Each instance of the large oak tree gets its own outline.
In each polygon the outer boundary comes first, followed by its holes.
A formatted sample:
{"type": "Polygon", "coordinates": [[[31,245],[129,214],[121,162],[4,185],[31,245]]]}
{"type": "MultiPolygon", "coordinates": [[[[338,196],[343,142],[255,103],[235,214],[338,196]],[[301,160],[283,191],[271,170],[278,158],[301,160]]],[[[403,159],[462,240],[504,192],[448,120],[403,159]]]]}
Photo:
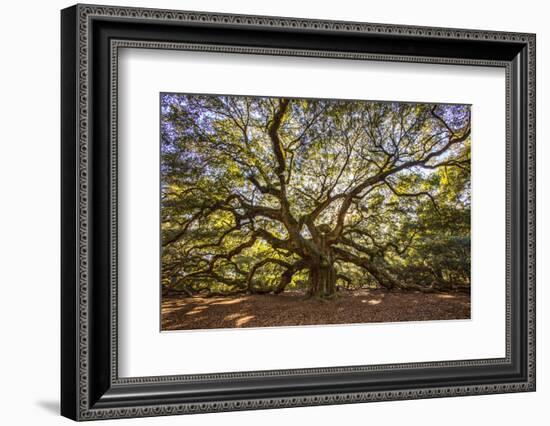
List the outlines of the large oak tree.
{"type": "Polygon", "coordinates": [[[290,286],[304,286],[310,295],[329,297],[335,293],[338,283],[350,288],[373,284],[389,289],[415,289],[425,291],[435,288],[464,287],[469,286],[470,156],[470,110],[469,106],[331,100],[164,94],[161,103],[161,156],[162,272],[164,285],[192,292],[202,289],[213,292],[281,292],[290,286]]]}

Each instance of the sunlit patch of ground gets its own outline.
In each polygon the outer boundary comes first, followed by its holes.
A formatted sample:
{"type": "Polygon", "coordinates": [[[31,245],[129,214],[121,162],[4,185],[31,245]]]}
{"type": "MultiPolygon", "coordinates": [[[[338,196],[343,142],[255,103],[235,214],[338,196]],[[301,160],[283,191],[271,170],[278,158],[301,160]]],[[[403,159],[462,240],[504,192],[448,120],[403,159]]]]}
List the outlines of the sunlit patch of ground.
{"type": "Polygon", "coordinates": [[[353,292],[342,291],[337,298],[329,301],[314,299],[307,299],[301,294],[295,292],[278,295],[251,295],[202,297],[164,296],[162,304],[162,330],[173,330],[284,326],[410,321],[470,319],[470,295],[462,293],[387,292],[379,290],[360,290],[353,292]]]}
{"type": "Polygon", "coordinates": [[[442,299],[452,299],[456,298],[456,295],[452,294],[438,294],[437,296],[442,299]]]}

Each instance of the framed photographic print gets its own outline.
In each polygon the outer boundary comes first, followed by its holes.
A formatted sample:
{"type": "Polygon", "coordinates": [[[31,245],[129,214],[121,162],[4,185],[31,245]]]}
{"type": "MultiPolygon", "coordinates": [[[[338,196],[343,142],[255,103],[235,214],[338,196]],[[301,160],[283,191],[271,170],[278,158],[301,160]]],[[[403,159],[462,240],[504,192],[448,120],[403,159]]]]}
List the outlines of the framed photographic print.
{"type": "Polygon", "coordinates": [[[132,417],[528,391],[535,391],[535,36],[530,34],[83,5],[62,10],[62,377],[61,414],[75,420],[132,417]]]}

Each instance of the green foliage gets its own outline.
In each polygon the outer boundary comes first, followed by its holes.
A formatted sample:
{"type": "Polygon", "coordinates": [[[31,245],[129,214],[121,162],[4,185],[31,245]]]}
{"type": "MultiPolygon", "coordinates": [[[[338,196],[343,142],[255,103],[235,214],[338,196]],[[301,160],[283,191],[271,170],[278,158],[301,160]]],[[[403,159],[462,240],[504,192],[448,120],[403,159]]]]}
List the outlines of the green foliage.
{"type": "Polygon", "coordinates": [[[233,96],[165,95],[162,101],[162,281],[165,286],[195,292],[277,292],[285,290],[310,290],[322,280],[325,293],[333,292],[336,283],[347,288],[374,287],[428,289],[465,289],[470,285],[470,122],[468,106],[241,97],[233,96]]]}

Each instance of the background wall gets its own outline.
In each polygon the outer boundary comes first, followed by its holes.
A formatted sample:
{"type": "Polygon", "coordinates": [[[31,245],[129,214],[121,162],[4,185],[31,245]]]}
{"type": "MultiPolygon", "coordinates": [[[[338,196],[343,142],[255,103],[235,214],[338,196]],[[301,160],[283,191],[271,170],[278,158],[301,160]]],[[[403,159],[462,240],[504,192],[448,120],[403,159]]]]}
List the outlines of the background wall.
{"type": "MultiPolygon", "coordinates": [[[[65,1],[53,0],[48,2],[26,1],[4,3],[2,7],[0,85],[0,186],[3,201],[0,208],[0,394],[2,423],[7,425],[26,424],[69,424],[68,420],[58,416],[59,374],[59,43],[59,10],[73,3],[65,1]]],[[[313,423],[319,425],[369,423],[373,424],[472,425],[482,420],[501,425],[515,425],[526,421],[532,424],[545,424],[550,398],[550,376],[548,343],[550,339],[550,318],[545,307],[550,305],[550,292],[545,288],[550,274],[549,227],[545,218],[549,217],[550,205],[544,186],[550,186],[550,170],[544,162],[550,153],[546,141],[550,135],[544,119],[550,114],[550,97],[548,91],[550,29],[542,1],[487,1],[463,0],[459,2],[393,0],[372,2],[348,0],[279,0],[268,2],[249,0],[209,0],[113,1],[103,0],[104,4],[332,19],[404,24],[533,32],[537,33],[538,157],[538,391],[534,393],[354,405],[201,415],[196,416],[108,421],[102,424],[186,424],[190,425],[237,424],[241,425],[313,423]]]]}

